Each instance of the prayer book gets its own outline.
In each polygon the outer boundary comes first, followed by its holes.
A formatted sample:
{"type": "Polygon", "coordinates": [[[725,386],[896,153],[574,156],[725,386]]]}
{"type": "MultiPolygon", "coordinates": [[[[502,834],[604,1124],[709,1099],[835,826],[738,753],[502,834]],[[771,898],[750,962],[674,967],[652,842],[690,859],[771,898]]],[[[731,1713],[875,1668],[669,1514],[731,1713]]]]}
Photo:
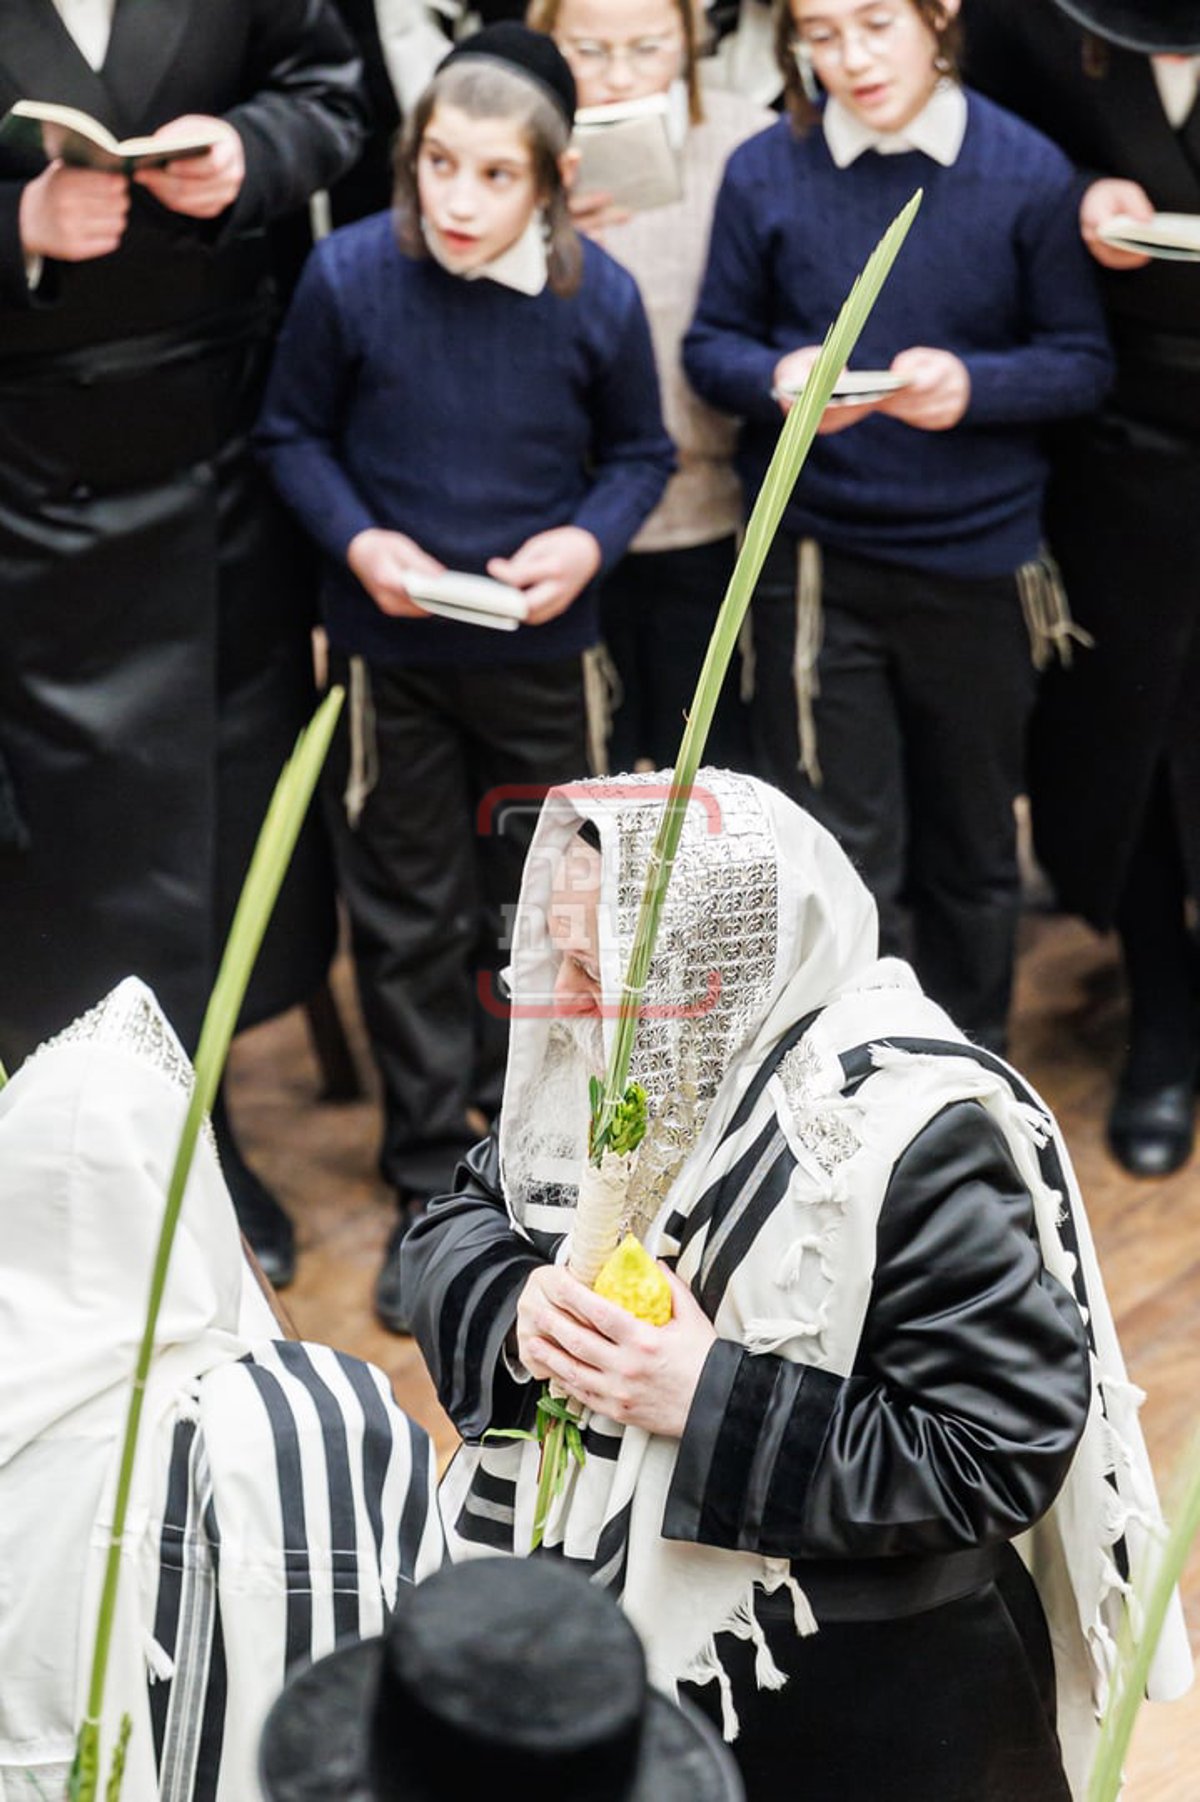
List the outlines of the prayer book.
{"type": "Polygon", "coordinates": [[[1158,212],[1149,220],[1137,219],[1124,215],[1114,217],[1098,228],[1098,236],[1105,242],[1117,248],[1168,260],[1200,261],[1200,215],[1180,213],[1158,212]]]}
{"type": "MultiPolygon", "coordinates": [[[[829,402],[830,406],[847,406],[871,404],[880,401],[907,385],[906,378],[887,370],[844,370],[838,379],[829,402]]],[[[803,392],[804,383],[787,383],[784,391],[794,398],[803,392]]]]}
{"type": "Polygon", "coordinates": [[[406,570],[404,580],[410,597],[427,611],[462,622],[503,630],[514,630],[526,617],[527,601],[521,590],[488,577],[455,571],[447,571],[436,574],[406,570]]]}
{"type": "Polygon", "coordinates": [[[682,196],[682,178],[678,154],[670,139],[668,97],[658,94],[637,100],[578,109],[572,143],[581,156],[573,186],[580,192],[606,192],[616,205],[635,212],[675,202],[682,196]]]}
{"type": "Polygon", "coordinates": [[[73,107],[24,99],[13,106],[0,123],[0,141],[68,164],[107,172],[129,174],[140,169],[160,168],[175,160],[205,155],[219,139],[221,133],[215,128],[190,128],[166,140],[140,136],[119,141],[91,115],[73,107]]]}

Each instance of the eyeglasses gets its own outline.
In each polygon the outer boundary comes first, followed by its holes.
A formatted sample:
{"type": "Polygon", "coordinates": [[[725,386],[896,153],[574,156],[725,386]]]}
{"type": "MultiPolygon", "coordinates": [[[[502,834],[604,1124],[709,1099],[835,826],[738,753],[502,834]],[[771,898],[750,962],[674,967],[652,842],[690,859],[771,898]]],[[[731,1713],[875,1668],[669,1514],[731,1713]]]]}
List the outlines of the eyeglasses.
{"type": "Polygon", "coordinates": [[[851,37],[872,54],[880,54],[886,50],[889,38],[901,20],[902,14],[897,11],[880,11],[859,22],[840,29],[823,23],[799,28],[793,49],[797,60],[802,63],[809,60],[844,61],[851,37]]]}
{"type": "Polygon", "coordinates": [[[628,44],[612,44],[596,40],[567,38],[560,44],[566,57],[587,75],[597,77],[608,74],[614,63],[620,58],[636,74],[655,74],[664,64],[680,55],[683,47],[681,37],[676,34],[663,34],[637,40],[628,44]]]}

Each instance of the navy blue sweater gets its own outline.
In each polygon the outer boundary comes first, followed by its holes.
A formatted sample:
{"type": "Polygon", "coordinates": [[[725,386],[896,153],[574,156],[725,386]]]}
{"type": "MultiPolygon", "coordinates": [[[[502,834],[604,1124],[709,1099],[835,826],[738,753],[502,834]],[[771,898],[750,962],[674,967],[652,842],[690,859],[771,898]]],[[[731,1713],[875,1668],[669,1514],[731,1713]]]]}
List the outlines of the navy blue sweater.
{"type": "Polygon", "coordinates": [[[663,427],[650,335],[635,282],[611,257],[585,241],[583,285],[574,297],[525,296],[485,279],[470,282],[399,251],[389,214],[378,214],[334,233],[313,250],[284,325],[255,439],[278,488],[326,554],[321,596],[331,643],[379,663],[472,664],[541,660],[576,653],[597,637],[595,602],[590,588],[554,621],[508,633],[433,618],[388,618],[377,607],[344,562],[356,533],[375,526],[402,532],[449,567],[483,574],[489,557],[511,555],[534,533],[571,523],[595,534],[606,567],[616,561],[659,498],[674,465],[673,446],[663,427]]]}
{"type": "Polygon", "coordinates": [[[958,160],[946,169],[919,151],[888,156],[869,151],[844,170],[834,166],[820,127],[799,140],[785,119],[739,148],[730,160],[716,208],[708,269],[684,350],[685,369],[698,392],[713,405],[745,418],[739,466],[750,497],[757,492],[782,422],[771,393],[773,369],[786,352],[821,341],[878,238],[918,187],[925,189],[922,207],[850,363],[853,368],[886,368],[903,349],[924,345],[954,352],[969,370],[972,397],[964,420],[949,432],[928,432],[877,415],[816,442],[784,519],[786,529],[864,558],[964,577],[999,575],[1014,570],[1038,551],[1045,468],[1038,429],[1043,423],[1094,410],[1111,380],[1111,358],[1089,258],[1080,240],[1073,170],[1057,149],[1024,123],[971,92],[966,136],[958,160]]]}

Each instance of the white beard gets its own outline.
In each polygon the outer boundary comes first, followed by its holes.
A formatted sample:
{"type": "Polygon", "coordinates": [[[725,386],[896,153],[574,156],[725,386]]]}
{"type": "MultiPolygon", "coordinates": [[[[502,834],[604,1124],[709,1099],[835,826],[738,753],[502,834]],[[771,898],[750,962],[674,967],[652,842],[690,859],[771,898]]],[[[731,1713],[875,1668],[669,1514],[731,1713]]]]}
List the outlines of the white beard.
{"type": "Polygon", "coordinates": [[[586,1075],[604,1079],[607,1063],[602,1020],[597,1014],[562,1016],[555,1022],[556,1026],[570,1042],[576,1055],[584,1063],[586,1075]]]}

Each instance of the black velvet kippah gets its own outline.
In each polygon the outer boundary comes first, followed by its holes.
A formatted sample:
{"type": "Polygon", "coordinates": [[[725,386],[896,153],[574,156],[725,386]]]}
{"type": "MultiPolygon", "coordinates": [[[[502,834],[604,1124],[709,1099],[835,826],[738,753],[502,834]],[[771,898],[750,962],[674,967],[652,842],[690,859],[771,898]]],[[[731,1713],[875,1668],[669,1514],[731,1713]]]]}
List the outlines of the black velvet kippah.
{"type": "Polygon", "coordinates": [[[481,58],[506,64],[537,83],[555,103],[569,126],[573,126],[577,101],[576,84],[570,68],[551,37],[514,21],[502,21],[485,27],[461,41],[441,62],[439,70],[465,58],[481,58]]]}

